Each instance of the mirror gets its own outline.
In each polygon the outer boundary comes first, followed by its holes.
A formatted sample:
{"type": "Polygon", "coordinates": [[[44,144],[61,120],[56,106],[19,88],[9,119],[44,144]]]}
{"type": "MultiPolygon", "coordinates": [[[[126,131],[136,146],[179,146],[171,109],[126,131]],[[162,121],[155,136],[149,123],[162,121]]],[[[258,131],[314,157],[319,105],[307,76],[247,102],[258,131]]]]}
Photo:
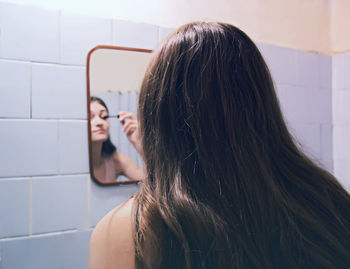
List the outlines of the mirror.
{"type": "Polygon", "coordinates": [[[136,115],[138,94],[141,85],[142,79],[151,57],[151,50],[133,48],[110,46],[97,46],[88,53],[87,62],[87,95],[88,121],[89,152],[90,172],[93,179],[98,183],[104,185],[137,183],[141,180],[144,174],[143,162],[140,153],[140,146],[138,138],[138,124],[136,115]]]}

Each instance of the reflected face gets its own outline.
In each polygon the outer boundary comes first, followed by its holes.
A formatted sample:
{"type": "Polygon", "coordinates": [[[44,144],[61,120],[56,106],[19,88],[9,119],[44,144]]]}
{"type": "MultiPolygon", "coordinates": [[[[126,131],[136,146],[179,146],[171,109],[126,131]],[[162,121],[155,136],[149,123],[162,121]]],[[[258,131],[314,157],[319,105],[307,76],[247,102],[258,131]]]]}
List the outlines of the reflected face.
{"type": "Polygon", "coordinates": [[[94,101],[90,103],[90,113],[91,119],[90,117],[91,131],[91,138],[92,142],[102,142],[106,141],[109,135],[110,124],[108,118],[108,113],[105,107],[98,102],[94,101]]]}

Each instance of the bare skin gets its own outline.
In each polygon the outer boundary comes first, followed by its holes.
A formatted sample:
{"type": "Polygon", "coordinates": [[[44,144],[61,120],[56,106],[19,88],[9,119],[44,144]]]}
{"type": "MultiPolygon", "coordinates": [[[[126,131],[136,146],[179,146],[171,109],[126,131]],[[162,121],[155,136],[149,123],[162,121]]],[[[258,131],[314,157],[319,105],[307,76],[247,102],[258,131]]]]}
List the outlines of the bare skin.
{"type": "Polygon", "coordinates": [[[93,232],[90,243],[89,269],[135,269],[134,254],[133,231],[132,210],[132,206],[134,201],[133,197],[121,205],[111,211],[98,223],[93,232]]]}
{"type": "MultiPolygon", "coordinates": [[[[115,165],[115,174],[118,175],[125,175],[128,179],[133,180],[142,180],[144,177],[144,170],[138,166],[135,162],[126,155],[120,152],[115,152],[112,157],[114,161],[115,165]]],[[[104,181],[106,175],[105,174],[105,169],[104,162],[102,161],[98,164],[96,164],[94,159],[93,166],[94,175],[103,183],[107,183],[111,181],[104,181]]]]}

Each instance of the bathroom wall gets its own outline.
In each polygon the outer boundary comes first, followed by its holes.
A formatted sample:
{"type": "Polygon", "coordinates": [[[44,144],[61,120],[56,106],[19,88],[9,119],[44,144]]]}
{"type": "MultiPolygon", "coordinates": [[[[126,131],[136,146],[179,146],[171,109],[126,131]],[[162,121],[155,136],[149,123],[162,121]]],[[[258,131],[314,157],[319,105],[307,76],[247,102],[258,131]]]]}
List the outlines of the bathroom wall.
{"type": "MultiPolygon", "coordinates": [[[[33,3],[41,6],[54,7],[90,15],[145,23],[167,27],[176,27],[190,21],[205,20],[224,21],[238,26],[256,41],[298,49],[326,53],[331,52],[330,33],[330,6],[336,2],[348,0],[224,0],[150,0],[146,1],[142,0],[125,1],[121,0],[99,0],[97,5],[95,1],[85,0],[8,0],[6,1],[33,3]]],[[[344,30],[343,34],[348,33],[344,30]]]]}
{"type": "Polygon", "coordinates": [[[333,120],[332,118],[333,126],[333,143],[334,173],[347,189],[350,193],[350,114],[350,53],[338,54],[332,57],[332,86],[333,120]]]}
{"type": "MultiPolygon", "coordinates": [[[[85,66],[87,51],[98,44],[107,44],[130,46],[152,49],[172,29],[146,24],[77,15],[65,12],[5,3],[0,3],[0,195],[0,269],[23,268],[87,268],[88,258],[88,244],[92,229],[104,214],[125,200],[139,188],[135,185],[104,187],[98,186],[90,179],[88,161],[85,66]]],[[[333,168],[333,119],[335,135],[344,136],[343,131],[349,132],[349,118],[343,114],[346,109],[346,103],[341,103],[350,91],[348,82],[342,68],[349,63],[349,54],[335,57],[259,43],[258,45],[270,67],[284,114],[290,128],[304,150],[314,159],[331,172],[333,168]],[[342,105],[342,110],[332,118],[332,90],[335,86],[333,105],[337,99],[342,105]]],[[[342,171],[339,164],[346,162],[349,151],[344,152],[344,147],[334,141],[335,171],[342,171]]],[[[350,173],[345,171],[341,179],[347,180],[350,173]]]]}
{"type": "Polygon", "coordinates": [[[153,48],[168,30],[157,26],[80,16],[64,12],[4,3],[0,3],[0,161],[0,269],[21,268],[87,268],[89,239],[93,228],[106,212],[126,200],[130,195],[139,189],[136,184],[105,188],[97,185],[90,178],[88,163],[86,88],[85,65],[87,52],[97,44],[123,45],[147,48],[153,48]]]}

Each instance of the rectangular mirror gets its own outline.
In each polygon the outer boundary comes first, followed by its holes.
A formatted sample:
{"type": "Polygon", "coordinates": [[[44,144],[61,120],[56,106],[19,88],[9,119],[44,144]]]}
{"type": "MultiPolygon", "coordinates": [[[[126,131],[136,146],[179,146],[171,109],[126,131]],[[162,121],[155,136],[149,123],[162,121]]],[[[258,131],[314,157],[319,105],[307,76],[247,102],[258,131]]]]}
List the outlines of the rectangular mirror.
{"type": "Polygon", "coordinates": [[[96,182],[103,185],[126,184],[139,182],[142,178],[144,173],[143,166],[143,162],[140,153],[140,145],[138,140],[137,105],[138,94],[142,81],[145,72],[151,57],[151,50],[111,46],[97,46],[90,51],[87,58],[87,95],[88,121],[89,153],[90,170],[91,176],[96,182]]]}

